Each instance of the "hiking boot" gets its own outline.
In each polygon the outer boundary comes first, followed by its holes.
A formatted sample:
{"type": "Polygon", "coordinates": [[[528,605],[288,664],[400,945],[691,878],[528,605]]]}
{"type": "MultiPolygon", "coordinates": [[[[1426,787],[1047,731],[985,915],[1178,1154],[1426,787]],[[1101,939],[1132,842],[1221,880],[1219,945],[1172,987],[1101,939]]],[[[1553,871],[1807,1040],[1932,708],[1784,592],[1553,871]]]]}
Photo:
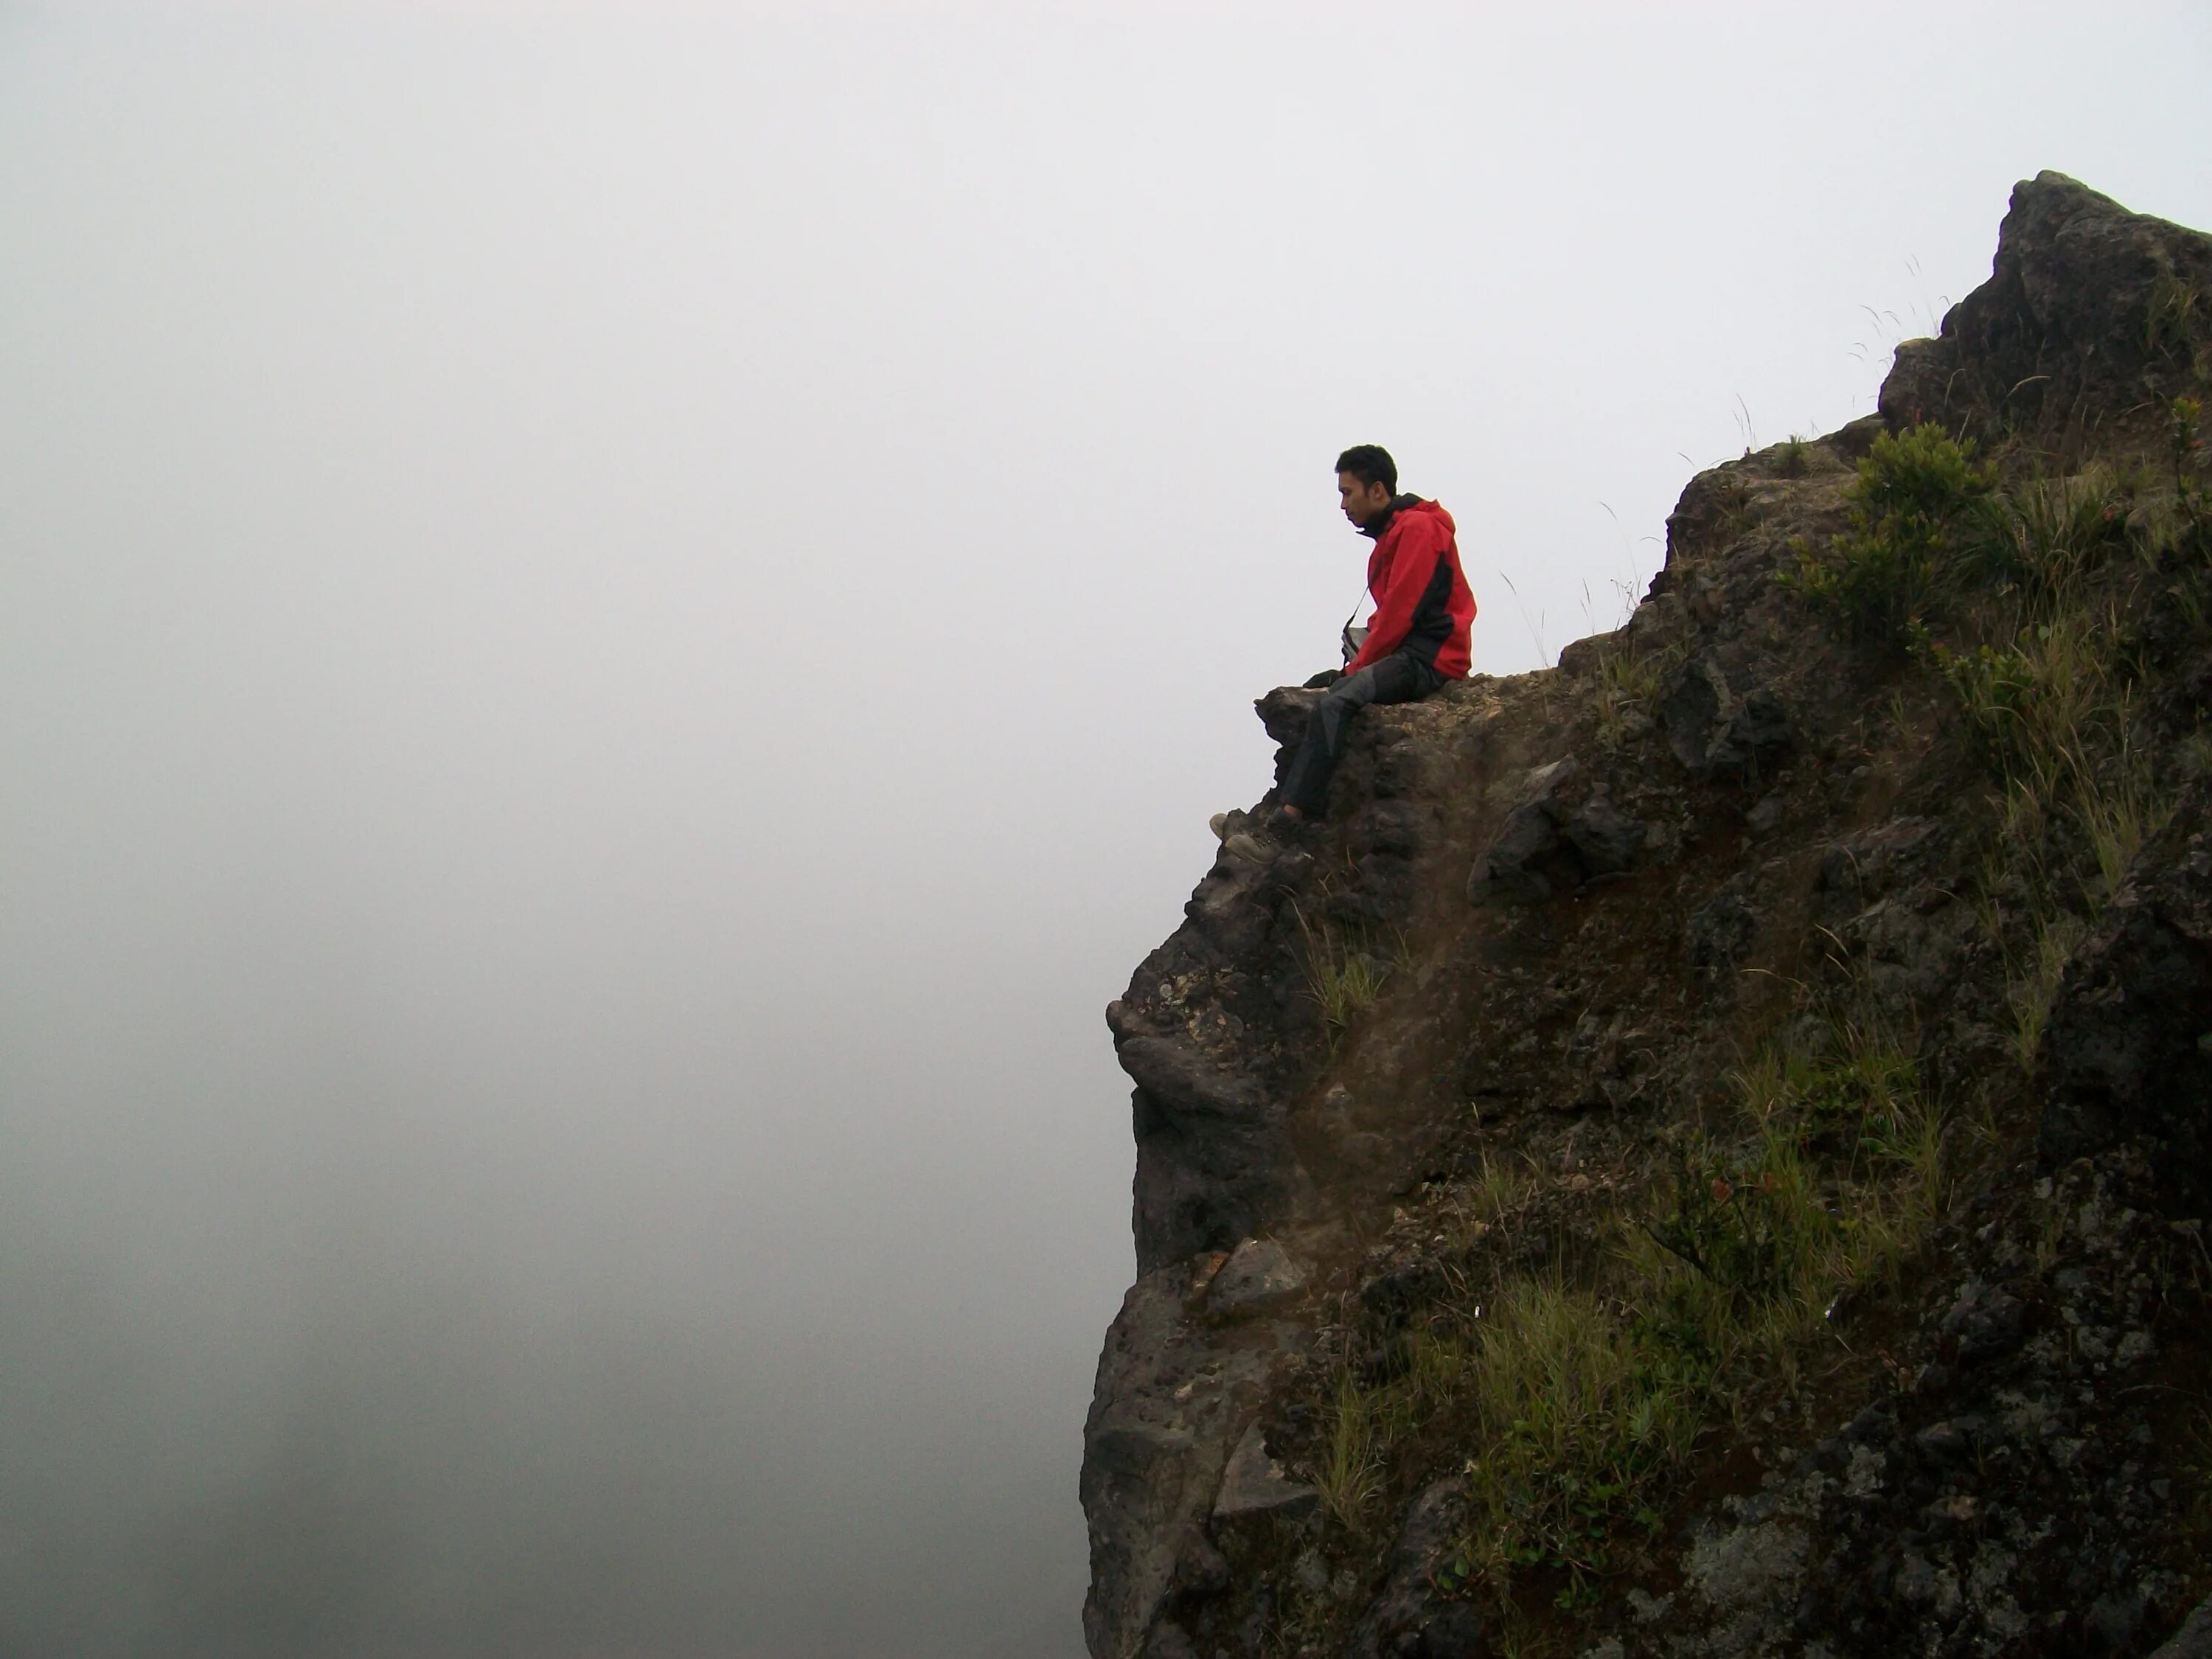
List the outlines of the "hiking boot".
{"type": "Polygon", "coordinates": [[[1223,851],[1232,857],[1251,864],[1264,866],[1272,862],[1283,848],[1273,839],[1248,831],[1238,831],[1224,837],[1223,851]]]}
{"type": "Polygon", "coordinates": [[[1264,865],[1299,848],[1315,826],[1310,819],[1291,816],[1279,805],[1257,813],[1235,809],[1213,815],[1209,823],[1228,854],[1244,861],[1264,865]]]}

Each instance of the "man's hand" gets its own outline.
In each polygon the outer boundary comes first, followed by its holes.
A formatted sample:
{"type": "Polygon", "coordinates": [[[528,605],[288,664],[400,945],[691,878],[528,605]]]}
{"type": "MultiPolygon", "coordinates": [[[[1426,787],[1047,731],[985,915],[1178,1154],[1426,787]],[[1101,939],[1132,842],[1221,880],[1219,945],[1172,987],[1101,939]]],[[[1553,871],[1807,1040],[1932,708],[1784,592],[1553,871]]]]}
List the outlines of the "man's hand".
{"type": "Polygon", "coordinates": [[[1345,671],[1338,670],[1327,670],[1316,674],[1303,683],[1304,689],[1326,689],[1344,678],[1345,671]]]}

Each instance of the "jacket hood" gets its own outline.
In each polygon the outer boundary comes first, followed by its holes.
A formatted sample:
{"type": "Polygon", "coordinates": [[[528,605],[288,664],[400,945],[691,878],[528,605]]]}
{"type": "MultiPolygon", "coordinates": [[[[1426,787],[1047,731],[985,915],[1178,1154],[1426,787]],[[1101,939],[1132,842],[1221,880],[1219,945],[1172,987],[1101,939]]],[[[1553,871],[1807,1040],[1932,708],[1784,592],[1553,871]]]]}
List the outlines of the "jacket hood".
{"type": "Polygon", "coordinates": [[[1441,520],[1447,532],[1455,534],[1455,525],[1448,512],[1437,502],[1407,493],[1395,496],[1388,509],[1371,524],[1362,527],[1360,533],[1379,542],[1401,513],[1417,512],[1433,515],[1441,520]]]}

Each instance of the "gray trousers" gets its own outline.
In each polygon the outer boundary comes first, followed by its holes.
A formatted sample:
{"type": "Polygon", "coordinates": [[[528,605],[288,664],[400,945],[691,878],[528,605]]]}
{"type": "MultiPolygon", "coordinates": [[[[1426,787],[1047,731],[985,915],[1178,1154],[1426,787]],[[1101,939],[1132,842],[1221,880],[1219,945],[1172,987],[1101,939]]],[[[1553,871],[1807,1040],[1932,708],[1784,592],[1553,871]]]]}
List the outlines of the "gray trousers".
{"type": "Polygon", "coordinates": [[[1281,800],[1309,818],[1317,820],[1325,815],[1329,784],[1342,750],[1346,728],[1353,714],[1370,704],[1393,704],[1420,700],[1443,684],[1443,678],[1432,666],[1401,651],[1336,681],[1310,715],[1307,730],[1283,781],[1281,800]]]}

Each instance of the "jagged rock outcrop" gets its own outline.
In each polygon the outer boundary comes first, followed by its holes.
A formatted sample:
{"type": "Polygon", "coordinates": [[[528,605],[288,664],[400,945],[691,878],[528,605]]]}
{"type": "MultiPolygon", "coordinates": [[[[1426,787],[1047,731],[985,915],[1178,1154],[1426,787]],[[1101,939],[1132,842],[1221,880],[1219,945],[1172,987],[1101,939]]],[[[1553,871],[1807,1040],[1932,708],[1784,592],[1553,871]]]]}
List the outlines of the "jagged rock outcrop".
{"type": "Polygon", "coordinates": [[[2212,246],[2201,234],[2124,208],[2066,176],[2047,171],[2019,188],[2002,228],[1992,276],[1945,315],[1937,339],[1905,342],[1881,393],[1881,416],[1894,428],[1924,420],[1954,424],[1990,437],[2014,431],[2037,431],[2090,444],[2101,430],[2163,423],[2163,400],[2202,381],[2208,337],[2198,313],[2212,292],[2212,246]]]}
{"type": "MultiPolygon", "coordinates": [[[[1133,1092],[1137,1279],[1106,1340],[1087,1429],[1082,1494],[1093,1544],[1085,1636],[1097,1659],[1581,1653],[1591,1656],[2143,1654],[2174,1632],[2212,1577],[2192,1504],[2212,1504],[2196,1401],[2212,1350],[2202,1214],[2212,1198],[2212,558],[2182,490],[2105,497],[2145,526],[2130,558],[2088,570],[2112,615],[2113,709],[2077,718],[2134,720],[2107,802],[2091,775],[2033,801],[1998,782],[1959,700],[1982,657],[1872,649],[1823,609],[1802,568],[1850,527],[1856,478],[1881,435],[1923,417],[2014,447],[1999,459],[2033,482],[2091,459],[2131,478],[2174,468],[2172,397],[2212,385],[2212,243],[2047,173],[2016,189],[1990,281],[1952,310],[1940,339],[1901,347],[1877,417],[1698,474],[1669,520],[1667,564],[1626,627],[1570,647],[1555,671],[1454,684],[1425,702],[1363,714],[1322,827],[1264,859],[1224,850],[1107,1019],[1133,1092]],[[1580,1283],[1639,1237],[1709,1262],[1740,1201],[1708,1131],[1762,1065],[1802,1121],[1805,1158],[1926,1166],[1890,1266],[1841,1275],[1816,1321],[1825,1348],[1730,1358],[1729,1410],[1711,1407],[1680,1468],[1583,1560],[1548,1548],[1485,1559],[1484,1462],[1512,1432],[1468,1401],[1494,1308],[1518,1287],[1580,1283]],[[1839,1097],[1909,1086],[1922,1103],[1858,1151],[1839,1097]]],[[[1284,688],[1256,705],[1284,765],[1316,692],[1284,688]]]]}

